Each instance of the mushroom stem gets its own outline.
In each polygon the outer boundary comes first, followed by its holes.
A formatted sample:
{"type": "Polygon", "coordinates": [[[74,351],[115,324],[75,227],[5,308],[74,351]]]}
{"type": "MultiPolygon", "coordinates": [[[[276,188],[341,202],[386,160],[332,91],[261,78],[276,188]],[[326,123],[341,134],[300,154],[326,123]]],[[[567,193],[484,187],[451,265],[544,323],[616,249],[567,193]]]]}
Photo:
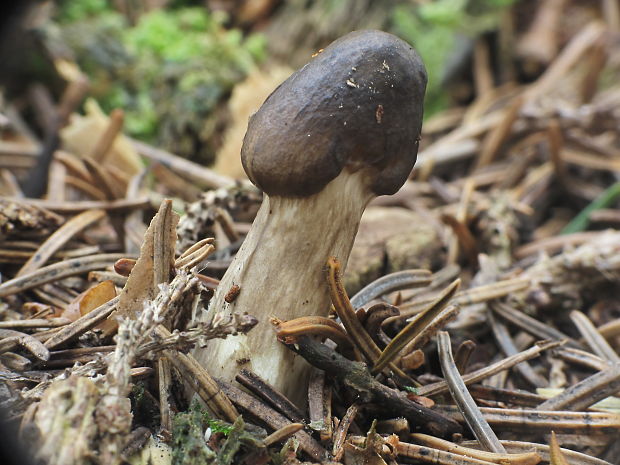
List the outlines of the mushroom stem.
{"type": "Polygon", "coordinates": [[[210,320],[220,313],[247,312],[258,318],[259,324],[247,335],[230,336],[223,340],[211,340],[205,350],[197,351],[196,358],[213,376],[232,380],[241,368],[245,368],[255,372],[296,403],[301,403],[304,398],[309,365],[303,359],[279,344],[269,320],[271,316],[287,320],[309,315],[327,315],[330,305],[329,293],[325,280],[325,264],[329,256],[336,256],[345,267],[348,259],[364,208],[375,195],[371,191],[366,171],[361,170],[351,174],[346,168],[320,192],[308,197],[266,196],[248,235],[221,282],[210,304],[206,318],[210,320]],[[224,299],[233,286],[239,286],[239,294],[231,303],[224,299]]]}

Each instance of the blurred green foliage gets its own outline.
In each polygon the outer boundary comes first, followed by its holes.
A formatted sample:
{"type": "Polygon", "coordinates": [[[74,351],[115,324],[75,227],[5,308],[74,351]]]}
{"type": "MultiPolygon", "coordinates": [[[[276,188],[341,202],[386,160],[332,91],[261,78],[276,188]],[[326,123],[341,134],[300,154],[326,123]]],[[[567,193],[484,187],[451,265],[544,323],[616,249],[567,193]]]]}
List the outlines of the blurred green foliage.
{"type": "Polygon", "coordinates": [[[214,130],[213,112],[221,100],[254,66],[265,58],[266,48],[264,38],[259,35],[244,36],[240,30],[224,28],[225,15],[212,13],[201,7],[188,7],[154,10],[140,16],[135,25],[130,25],[126,17],[109,7],[109,2],[101,0],[86,0],[78,2],[65,2],[57,15],[62,37],[72,50],[80,67],[90,76],[93,85],[92,92],[105,111],[121,107],[125,112],[125,129],[130,134],[162,145],[181,154],[208,162],[214,155],[208,141],[214,130]]]}
{"type": "Polygon", "coordinates": [[[62,4],[57,16],[60,22],[67,23],[83,20],[89,17],[92,17],[110,10],[109,1],[105,0],[81,0],[79,1],[65,0],[62,4]]]}
{"type": "Polygon", "coordinates": [[[463,38],[474,38],[483,33],[496,29],[500,21],[500,17],[505,8],[513,4],[517,0],[436,0],[431,2],[415,5],[411,3],[404,3],[395,7],[392,12],[393,32],[412,44],[421,56],[426,66],[429,77],[426,99],[425,115],[430,116],[448,105],[448,94],[442,87],[448,62],[463,38]]]}

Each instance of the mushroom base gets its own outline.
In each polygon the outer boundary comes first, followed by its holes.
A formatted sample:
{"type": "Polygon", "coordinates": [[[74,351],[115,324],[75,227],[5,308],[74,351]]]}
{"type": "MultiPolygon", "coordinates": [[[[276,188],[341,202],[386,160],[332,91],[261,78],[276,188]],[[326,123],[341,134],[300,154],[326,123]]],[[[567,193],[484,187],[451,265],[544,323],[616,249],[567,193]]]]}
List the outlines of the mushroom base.
{"type": "Polygon", "coordinates": [[[271,316],[287,320],[309,315],[328,315],[330,301],[325,272],[326,261],[331,256],[336,256],[345,268],[364,208],[374,196],[366,186],[364,173],[360,171],[352,174],[344,171],[320,192],[307,198],[270,197],[266,196],[247,237],[220,283],[207,312],[198,317],[204,321],[210,321],[219,313],[246,312],[256,317],[260,322],[247,334],[209,341],[207,347],[195,349],[194,355],[212,376],[231,381],[243,367],[256,373],[298,405],[303,406],[306,396],[308,374],[310,366],[301,358],[277,342],[274,331],[269,321],[271,316]],[[232,302],[226,303],[225,297],[234,285],[239,286],[239,293],[232,302]]]}

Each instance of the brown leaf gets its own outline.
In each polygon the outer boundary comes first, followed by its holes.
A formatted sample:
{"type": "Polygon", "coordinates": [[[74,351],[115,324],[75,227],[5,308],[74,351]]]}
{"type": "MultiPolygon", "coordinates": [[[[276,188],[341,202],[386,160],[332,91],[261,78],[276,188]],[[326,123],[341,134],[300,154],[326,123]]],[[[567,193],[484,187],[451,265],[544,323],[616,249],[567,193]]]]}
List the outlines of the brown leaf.
{"type": "MultiPolygon", "coordinates": [[[[116,289],[112,281],[108,280],[100,283],[90,288],[79,295],[66,307],[61,316],[74,321],[83,316],[107,302],[116,297],[116,289]]],[[[105,336],[109,336],[115,332],[118,326],[117,321],[110,319],[99,324],[94,328],[102,330],[105,336]]]]}
{"type": "Polygon", "coordinates": [[[176,226],[180,217],[172,211],[172,204],[170,200],[165,200],[161,205],[158,212],[151,222],[145,234],[144,241],[140,251],[140,255],[132,269],[125,285],[120,295],[119,301],[115,315],[126,317],[132,316],[136,311],[141,311],[143,302],[153,299],[157,293],[157,285],[163,282],[168,282],[171,268],[173,264],[176,239],[176,226]]]}
{"type": "Polygon", "coordinates": [[[383,451],[383,447],[386,442],[383,437],[376,433],[376,422],[373,422],[365,441],[364,447],[359,447],[349,442],[345,443],[344,448],[344,465],[387,465],[386,461],[380,455],[383,451]]]}
{"type": "Polygon", "coordinates": [[[410,392],[408,393],[407,394],[407,398],[425,407],[430,408],[434,407],[435,403],[433,400],[427,397],[417,395],[411,392],[410,392]]]}

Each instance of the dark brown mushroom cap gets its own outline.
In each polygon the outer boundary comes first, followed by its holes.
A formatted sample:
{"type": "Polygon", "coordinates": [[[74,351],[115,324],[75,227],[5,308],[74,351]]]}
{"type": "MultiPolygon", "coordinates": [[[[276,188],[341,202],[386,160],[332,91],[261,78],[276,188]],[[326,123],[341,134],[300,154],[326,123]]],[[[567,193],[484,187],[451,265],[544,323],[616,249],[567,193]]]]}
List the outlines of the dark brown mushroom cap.
{"type": "Polygon", "coordinates": [[[242,149],[242,164],[251,181],[269,195],[292,196],[307,196],[318,192],[345,168],[352,172],[363,168],[369,172],[370,188],[376,195],[393,194],[404,184],[416,160],[423,113],[423,101],[427,80],[425,68],[419,56],[409,44],[393,35],[376,30],[365,30],[350,33],[332,43],[306,65],[292,75],[277,88],[250,119],[242,149]]]}

